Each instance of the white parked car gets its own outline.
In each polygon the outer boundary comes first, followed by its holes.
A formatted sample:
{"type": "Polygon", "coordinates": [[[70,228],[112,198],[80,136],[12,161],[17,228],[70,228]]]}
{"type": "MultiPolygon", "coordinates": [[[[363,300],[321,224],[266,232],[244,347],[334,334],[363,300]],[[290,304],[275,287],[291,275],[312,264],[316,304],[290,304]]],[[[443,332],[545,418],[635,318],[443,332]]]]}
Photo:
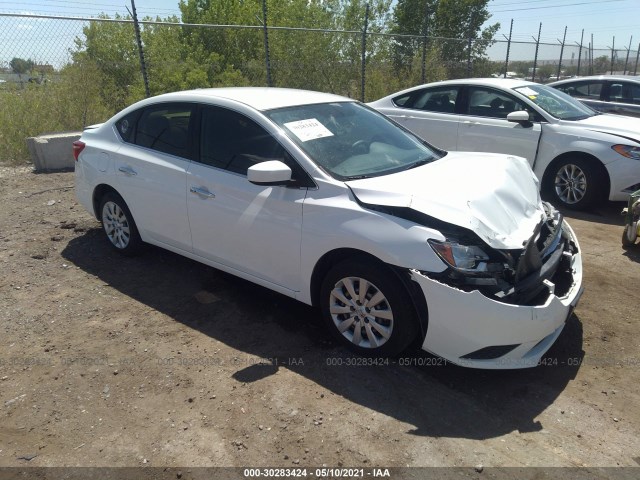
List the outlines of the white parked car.
{"type": "Polygon", "coordinates": [[[528,160],[541,183],[542,191],[554,204],[583,210],[603,200],[627,200],[630,193],[640,189],[640,120],[596,112],[580,102],[554,88],[521,80],[491,78],[445,81],[419,86],[393,94],[369,104],[434,145],[449,151],[472,151],[495,152],[522,156],[528,160]]]}
{"type": "Polygon", "coordinates": [[[163,95],[134,104],[103,124],[86,129],[75,146],[77,199],[100,220],[111,247],[124,254],[133,254],[145,241],[246,279],[321,309],[325,322],[337,339],[360,354],[382,356],[398,354],[420,335],[423,348],[457,364],[482,368],[514,368],[534,366],[560,334],[582,291],[581,251],[573,231],[554,208],[540,200],[536,179],[526,161],[520,157],[481,153],[449,153],[433,148],[365,105],[339,96],[286,89],[234,88],[196,90],[163,95]]]}

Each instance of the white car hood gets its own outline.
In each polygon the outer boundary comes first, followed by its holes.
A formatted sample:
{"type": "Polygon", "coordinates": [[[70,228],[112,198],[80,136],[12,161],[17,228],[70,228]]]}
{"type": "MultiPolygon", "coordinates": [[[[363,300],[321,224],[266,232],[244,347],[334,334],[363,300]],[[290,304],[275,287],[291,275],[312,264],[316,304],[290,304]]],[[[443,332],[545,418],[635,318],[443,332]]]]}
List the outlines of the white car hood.
{"type": "Polygon", "coordinates": [[[591,130],[615,135],[635,142],[640,144],[640,118],[629,117],[620,115],[608,114],[600,114],[582,120],[574,121],[564,121],[567,125],[584,127],[591,130]]]}
{"type": "Polygon", "coordinates": [[[348,185],[359,200],[366,204],[410,208],[443,221],[472,230],[490,246],[499,249],[521,249],[545,215],[540,198],[537,180],[526,160],[520,157],[486,153],[450,152],[443,158],[427,165],[393,174],[367,179],[348,181],[348,185]]]}

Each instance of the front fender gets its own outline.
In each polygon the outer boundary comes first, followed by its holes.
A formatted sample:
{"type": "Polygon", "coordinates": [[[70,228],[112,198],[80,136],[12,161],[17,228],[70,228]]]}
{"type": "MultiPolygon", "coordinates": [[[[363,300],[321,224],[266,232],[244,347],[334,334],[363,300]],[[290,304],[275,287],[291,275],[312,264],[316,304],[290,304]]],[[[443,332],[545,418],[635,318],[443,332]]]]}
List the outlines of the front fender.
{"type": "MultiPolygon", "coordinates": [[[[351,193],[346,188],[336,196],[329,195],[321,197],[310,195],[305,199],[301,249],[301,277],[305,283],[301,287],[299,300],[311,304],[311,287],[310,283],[315,266],[322,257],[337,247],[362,251],[374,256],[384,263],[400,267],[436,272],[442,272],[446,267],[429,246],[427,240],[432,238],[444,241],[445,237],[438,231],[412,222],[383,213],[365,209],[358,205],[351,193]]],[[[320,190],[313,192],[319,194],[320,190]]]]}
{"type": "Polygon", "coordinates": [[[534,167],[535,174],[541,181],[546,170],[553,160],[564,154],[574,153],[594,157],[604,165],[608,164],[620,159],[622,157],[610,148],[617,143],[626,143],[623,139],[611,134],[590,130],[584,128],[570,127],[565,125],[545,124],[539,147],[537,160],[534,167]]]}

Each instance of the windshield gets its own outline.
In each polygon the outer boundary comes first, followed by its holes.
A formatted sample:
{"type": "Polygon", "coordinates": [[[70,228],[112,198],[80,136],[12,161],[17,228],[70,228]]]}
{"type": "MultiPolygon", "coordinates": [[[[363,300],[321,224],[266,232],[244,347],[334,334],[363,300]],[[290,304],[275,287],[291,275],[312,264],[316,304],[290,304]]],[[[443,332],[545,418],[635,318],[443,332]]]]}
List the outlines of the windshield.
{"type": "Polygon", "coordinates": [[[379,176],[418,166],[440,158],[444,153],[428,147],[416,137],[400,128],[380,114],[360,104],[353,102],[332,103],[297,106],[267,111],[266,115],[283,129],[287,134],[313,161],[336,178],[343,180],[379,176]]]}
{"type": "Polygon", "coordinates": [[[530,85],[522,87],[518,87],[513,89],[528,98],[545,111],[554,117],[563,120],[580,120],[593,116],[597,113],[587,106],[568,95],[560,91],[550,87],[542,85],[530,85]]]}

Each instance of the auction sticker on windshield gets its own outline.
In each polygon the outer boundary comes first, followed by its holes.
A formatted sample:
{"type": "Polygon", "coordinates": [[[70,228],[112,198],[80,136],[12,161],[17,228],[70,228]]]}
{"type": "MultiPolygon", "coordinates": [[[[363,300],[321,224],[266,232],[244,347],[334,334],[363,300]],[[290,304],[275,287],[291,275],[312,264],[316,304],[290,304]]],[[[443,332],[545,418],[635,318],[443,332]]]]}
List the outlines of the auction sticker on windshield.
{"type": "Polygon", "coordinates": [[[284,125],[303,142],[315,139],[332,136],[334,134],[330,131],[315,118],[285,123],[284,125]]]}
{"type": "Polygon", "coordinates": [[[534,90],[528,87],[522,87],[524,88],[519,88],[518,91],[522,94],[527,96],[530,98],[535,99],[536,96],[537,98],[538,93],[534,90]]]}

